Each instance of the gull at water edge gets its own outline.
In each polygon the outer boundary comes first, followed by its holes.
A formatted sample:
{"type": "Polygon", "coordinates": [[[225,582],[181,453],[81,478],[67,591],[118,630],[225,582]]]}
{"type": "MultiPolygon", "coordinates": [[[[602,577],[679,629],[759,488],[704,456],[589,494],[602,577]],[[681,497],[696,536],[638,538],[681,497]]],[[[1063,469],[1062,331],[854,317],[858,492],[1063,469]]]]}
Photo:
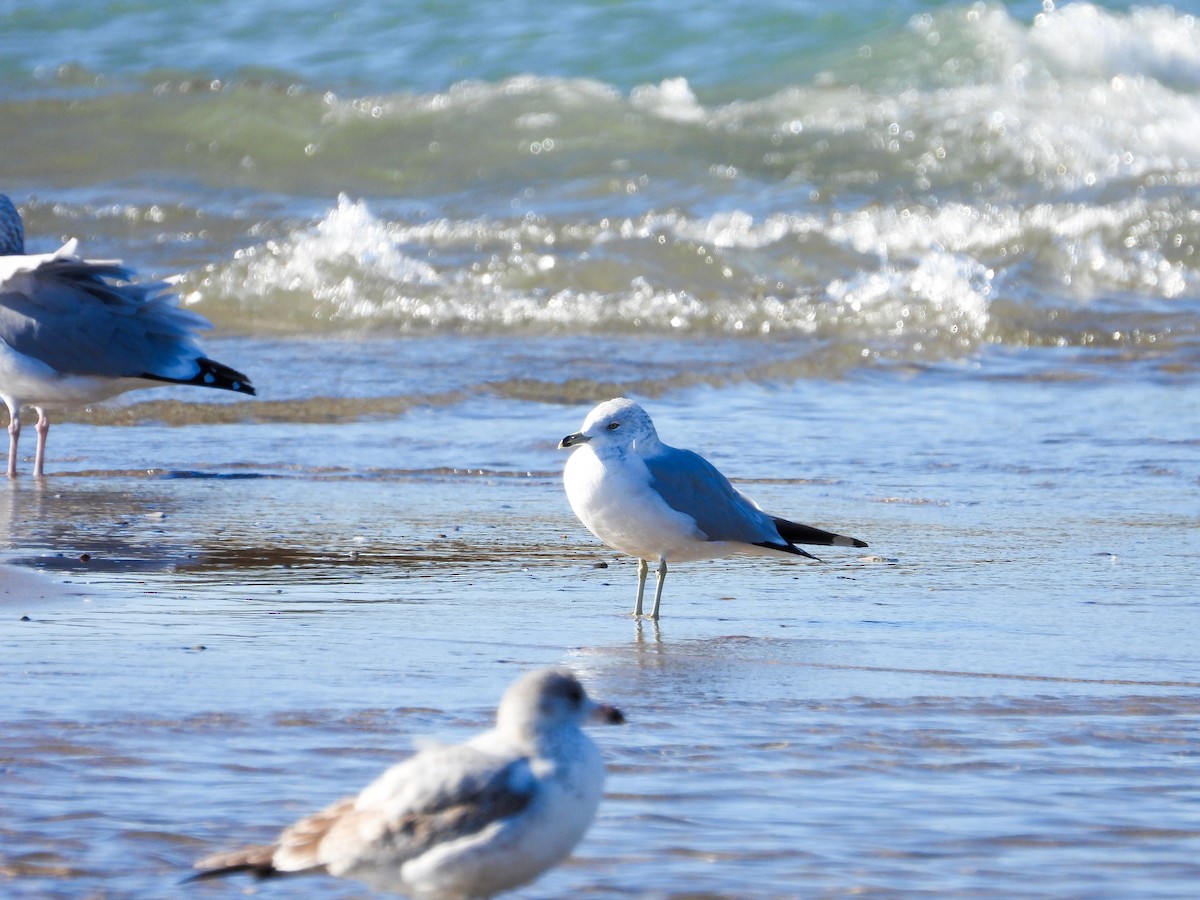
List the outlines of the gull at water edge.
{"type": "Polygon", "coordinates": [[[16,478],[17,450],[21,430],[20,409],[27,404],[37,411],[34,477],[44,477],[45,448],[49,427],[48,408],[101,401],[130,390],[177,384],[216,388],[252,395],[256,392],[246,375],[206,357],[195,340],[195,331],[213,327],[202,315],[178,307],[178,297],[167,281],[133,282],[134,272],[117,261],[87,261],[76,255],[77,241],[73,239],[51,254],[25,254],[23,219],[8,197],[0,193],[0,396],[10,412],[7,477],[16,478]]]}
{"type": "Polygon", "coordinates": [[[650,417],[640,405],[625,397],[600,403],[586,417],[580,430],[561,439],[558,448],[572,450],[564,470],[564,485],[571,508],[588,530],[606,545],[638,559],[638,587],[633,616],[641,616],[649,562],[659,563],[651,619],[658,621],[668,561],[703,560],[742,552],[757,555],[789,554],[817,559],[796,544],[867,547],[864,541],[770,515],[737,489],[708,461],[693,451],[671,447],[660,440],[650,417]]]}
{"type": "Polygon", "coordinates": [[[590,826],[602,797],[605,767],[597,746],[580,728],[587,721],[621,725],[625,718],[617,708],[593,701],[572,672],[553,667],[526,673],[510,686],[499,703],[495,727],[459,745],[430,745],[385,772],[356,796],[344,799],[286,828],[274,844],[213,855],[198,862],[194,881],[244,872],[262,878],[298,873],[324,873],[358,879],[378,890],[437,900],[489,896],[527,883],[567,857],[590,826]]]}

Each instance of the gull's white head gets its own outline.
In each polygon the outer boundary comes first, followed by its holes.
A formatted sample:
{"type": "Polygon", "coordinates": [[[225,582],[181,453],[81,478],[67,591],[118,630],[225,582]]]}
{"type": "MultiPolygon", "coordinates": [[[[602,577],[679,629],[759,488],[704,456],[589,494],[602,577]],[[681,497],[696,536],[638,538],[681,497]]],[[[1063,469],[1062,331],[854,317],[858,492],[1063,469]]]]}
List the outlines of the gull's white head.
{"type": "Polygon", "coordinates": [[[626,398],[616,398],[599,404],[586,417],[579,431],[563,438],[558,445],[560,449],[568,448],[587,443],[598,453],[605,449],[631,450],[645,455],[659,447],[659,440],[653,422],[643,408],[635,402],[626,398]]]}
{"type": "Polygon", "coordinates": [[[608,724],[623,724],[623,714],[614,707],[592,700],[574,674],[565,669],[552,668],[533,671],[516,680],[504,694],[497,712],[497,728],[511,737],[536,738],[564,728],[578,728],[590,720],[608,724]]]}
{"type": "Polygon", "coordinates": [[[25,254],[24,245],[24,233],[23,222],[17,209],[6,195],[0,193],[0,255],[21,255],[25,254]]]}

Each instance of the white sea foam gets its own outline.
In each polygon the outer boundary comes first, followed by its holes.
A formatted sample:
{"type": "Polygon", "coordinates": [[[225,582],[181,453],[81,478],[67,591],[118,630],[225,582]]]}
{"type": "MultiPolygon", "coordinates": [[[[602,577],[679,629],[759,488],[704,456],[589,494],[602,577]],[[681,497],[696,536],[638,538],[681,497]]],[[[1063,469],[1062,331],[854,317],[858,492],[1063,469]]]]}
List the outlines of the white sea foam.
{"type": "Polygon", "coordinates": [[[646,85],[635,87],[630,93],[630,103],[636,109],[654,114],[664,119],[680,122],[699,122],[707,118],[708,114],[698,101],[686,79],[680,77],[665,80],[656,85],[646,85]]]}
{"type": "Polygon", "coordinates": [[[842,315],[861,315],[865,323],[883,327],[893,338],[912,334],[917,341],[948,340],[966,350],[982,337],[989,320],[989,299],[994,272],[968,256],[938,252],[925,255],[916,266],[911,268],[888,265],[846,281],[833,281],[826,292],[841,308],[842,315]]]}
{"type": "Polygon", "coordinates": [[[1177,199],[1133,197],[1108,204],[1044,203],[1026,207],[991,203],[908,207],[876,206],[827,216],[775,214],[758,219],[742,209],[693,218],[674,211],[615,221],[557,224],[533,218],[389,223],[344,196],[319,224],[245,251],[225,269],[212,275],[203,289],[236,298],[247,321],[286,327],[354,327],[374,322],[397,331],[586,331],[721,334],[807,333],[867,344],[905,340],[940,353],[968,351],[990,335],[996,297],[1023,302],[1036,283],[1084,301],[1104,292],[1131,291],[1168,298],[1200,289],[1198,274],[1171,246],[1182,215],[1177,199]],[[415,256],[438,258],[441,271],[415,256]]]}
{"type": "Polygon", "coordinates": [[[1184,243],[1180,223],[1189,217],[1170,196],[1153,199],[1132,197],[1104,205],[1066,202],[1027,206],[952,203],[938,208],[873,208],[835,217],[825,234],[832,240],[883,260],[917,262],[931,253],[946,252],[996,261],[989,265],[1023,266],[1027,277],[1056,284],[1070,294],[1085,300],[1107,290],[1134,291],[1171,298],[1200,288],[1200,271],[1171,256],[1170,247],[1184,243]]]}
{"type": "Polygon", "coordinates": [[[852,68],[847,62],[807,84],[789,85],[768,96],[712,107],[688,106],[690,120],[701,119],[725,134],[764,134],[780,149],[766,157],[796,162],[794,173],[818,184],[872,185],[901,176],[915,177],[915,187],[931,191],[991,177],[981,185],[1013,195],[1023,187],[1075,191],[1161,171],[1200,168],[1200,27],[1194,17],[1165,8],[1117,12],[1078,2],[1022,23],[1000,6],[951,7],[912,19],[910,44],[895,36],[869,48],[868,61],[852,68]]]}
{"type": "Polygon", "coordinates": [[[1120,76],[1151,78],[1163,83],[1192,89],[1200,88],[1200,25],[1194,15],[1180,13],[1169,7],[1135,7],[1127,12],[1111,11],[1089,3],[1071,3],[1036,16],[1030,35],[1031,46],[1040,51],[1063,72],[1101,78],[1120,76]]]}
{"type": "Polygon", "coordinates": [[[287,318],[321,318],[348,321],[373,318],[381,310],[377,290],[380,286],[434,286],[441,281],[436,269],[402,252],[388,225],[373,215],[362,201],[353,202],[343,194],[334,209],[313,227],[293,233],[284,241],[272,241],[237,252],[234,263],[206,279],[206,287],[239,299],[242,304],[251,306],[266,299],[288,298],[294,305],[287,312],[287,318]]]}

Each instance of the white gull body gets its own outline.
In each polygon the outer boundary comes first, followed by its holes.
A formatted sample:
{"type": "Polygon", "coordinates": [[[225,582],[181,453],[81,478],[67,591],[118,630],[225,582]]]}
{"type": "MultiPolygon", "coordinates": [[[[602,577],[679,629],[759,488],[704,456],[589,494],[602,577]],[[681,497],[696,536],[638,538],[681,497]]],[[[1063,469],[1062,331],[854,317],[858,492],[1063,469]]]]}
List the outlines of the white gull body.
{"type": "Polygon", "coordinates": [[[275,844],[219,854],[197,862],[201,879],[245,872],[261,877],[316,871],[357,879],[378,890],[429,900],[456,900],[490,896],[525,884],[567,857],[589,828],[601,800],[605,772],[599,749],[580,728],[588,720],[617,724],[624,720],[617,709],[591,701],[574,674],[562,669],[545,669],[526,674],[511,685],[500,703],[495,727],[460,745],[427,747],[386,772],[356,796],[342,800],[286,829],[275,844]]]}
{"type": "Polygon", "coordinates": [[[0,194],[0,396],[10,412],[7,477],[15,477],[22,406],[32,406],[38,413],[34,476],[43,477],[49,408],[97,402],[127,391],[174,383],[226,389],[253,395],[255,391],[245,375],[205,357],[193,333],[212,326],[200,315],[177,307],[178,298],[166,281],[132,283],[133,272],[115,261],[87,261],[77,256],[74,239],[52,254],[25,254],[22,218],[7,196],[0,194]]]}
{"type": "Polygon", "coordinates": [[[780,552],[814,558],[795,544],[865,547],[865,542],[772,516],[735,488],[710,462],[694,452],[668,446],[661,441],[648,414],[633,400],[618,398],[599,404],[587,415],[580,430],[562,439],[558,447],[572,450],[564,470],[564,488],[573,511],[589,531],[608,546],[639,559],[638,588],[634,616],[641,616],[649,561],[658,563],[656,588],[651,618],[657,621],[668,561],[687,561],[743,553],[772,556],[780,552]]]}

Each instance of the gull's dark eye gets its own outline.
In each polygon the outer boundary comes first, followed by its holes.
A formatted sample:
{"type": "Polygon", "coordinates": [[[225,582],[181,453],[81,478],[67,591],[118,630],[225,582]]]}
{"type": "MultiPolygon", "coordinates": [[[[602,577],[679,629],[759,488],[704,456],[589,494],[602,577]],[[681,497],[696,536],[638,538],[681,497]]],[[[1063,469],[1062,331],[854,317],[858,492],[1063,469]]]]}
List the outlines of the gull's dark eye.
{"type": "Polygon", "coordinates": [[[583,699],[583,691],[581,687],[577,685],[571,685],[567,691],[567,697],[574,705],[578,705],[582,703],[583,699]]]}
{"type": "Polygon", "coordinates": [[[610,422],[607,426],[607,430],[612,431],[617,430],[620,426],[619,422],[613,421],[615,422],[610,422]]]}

